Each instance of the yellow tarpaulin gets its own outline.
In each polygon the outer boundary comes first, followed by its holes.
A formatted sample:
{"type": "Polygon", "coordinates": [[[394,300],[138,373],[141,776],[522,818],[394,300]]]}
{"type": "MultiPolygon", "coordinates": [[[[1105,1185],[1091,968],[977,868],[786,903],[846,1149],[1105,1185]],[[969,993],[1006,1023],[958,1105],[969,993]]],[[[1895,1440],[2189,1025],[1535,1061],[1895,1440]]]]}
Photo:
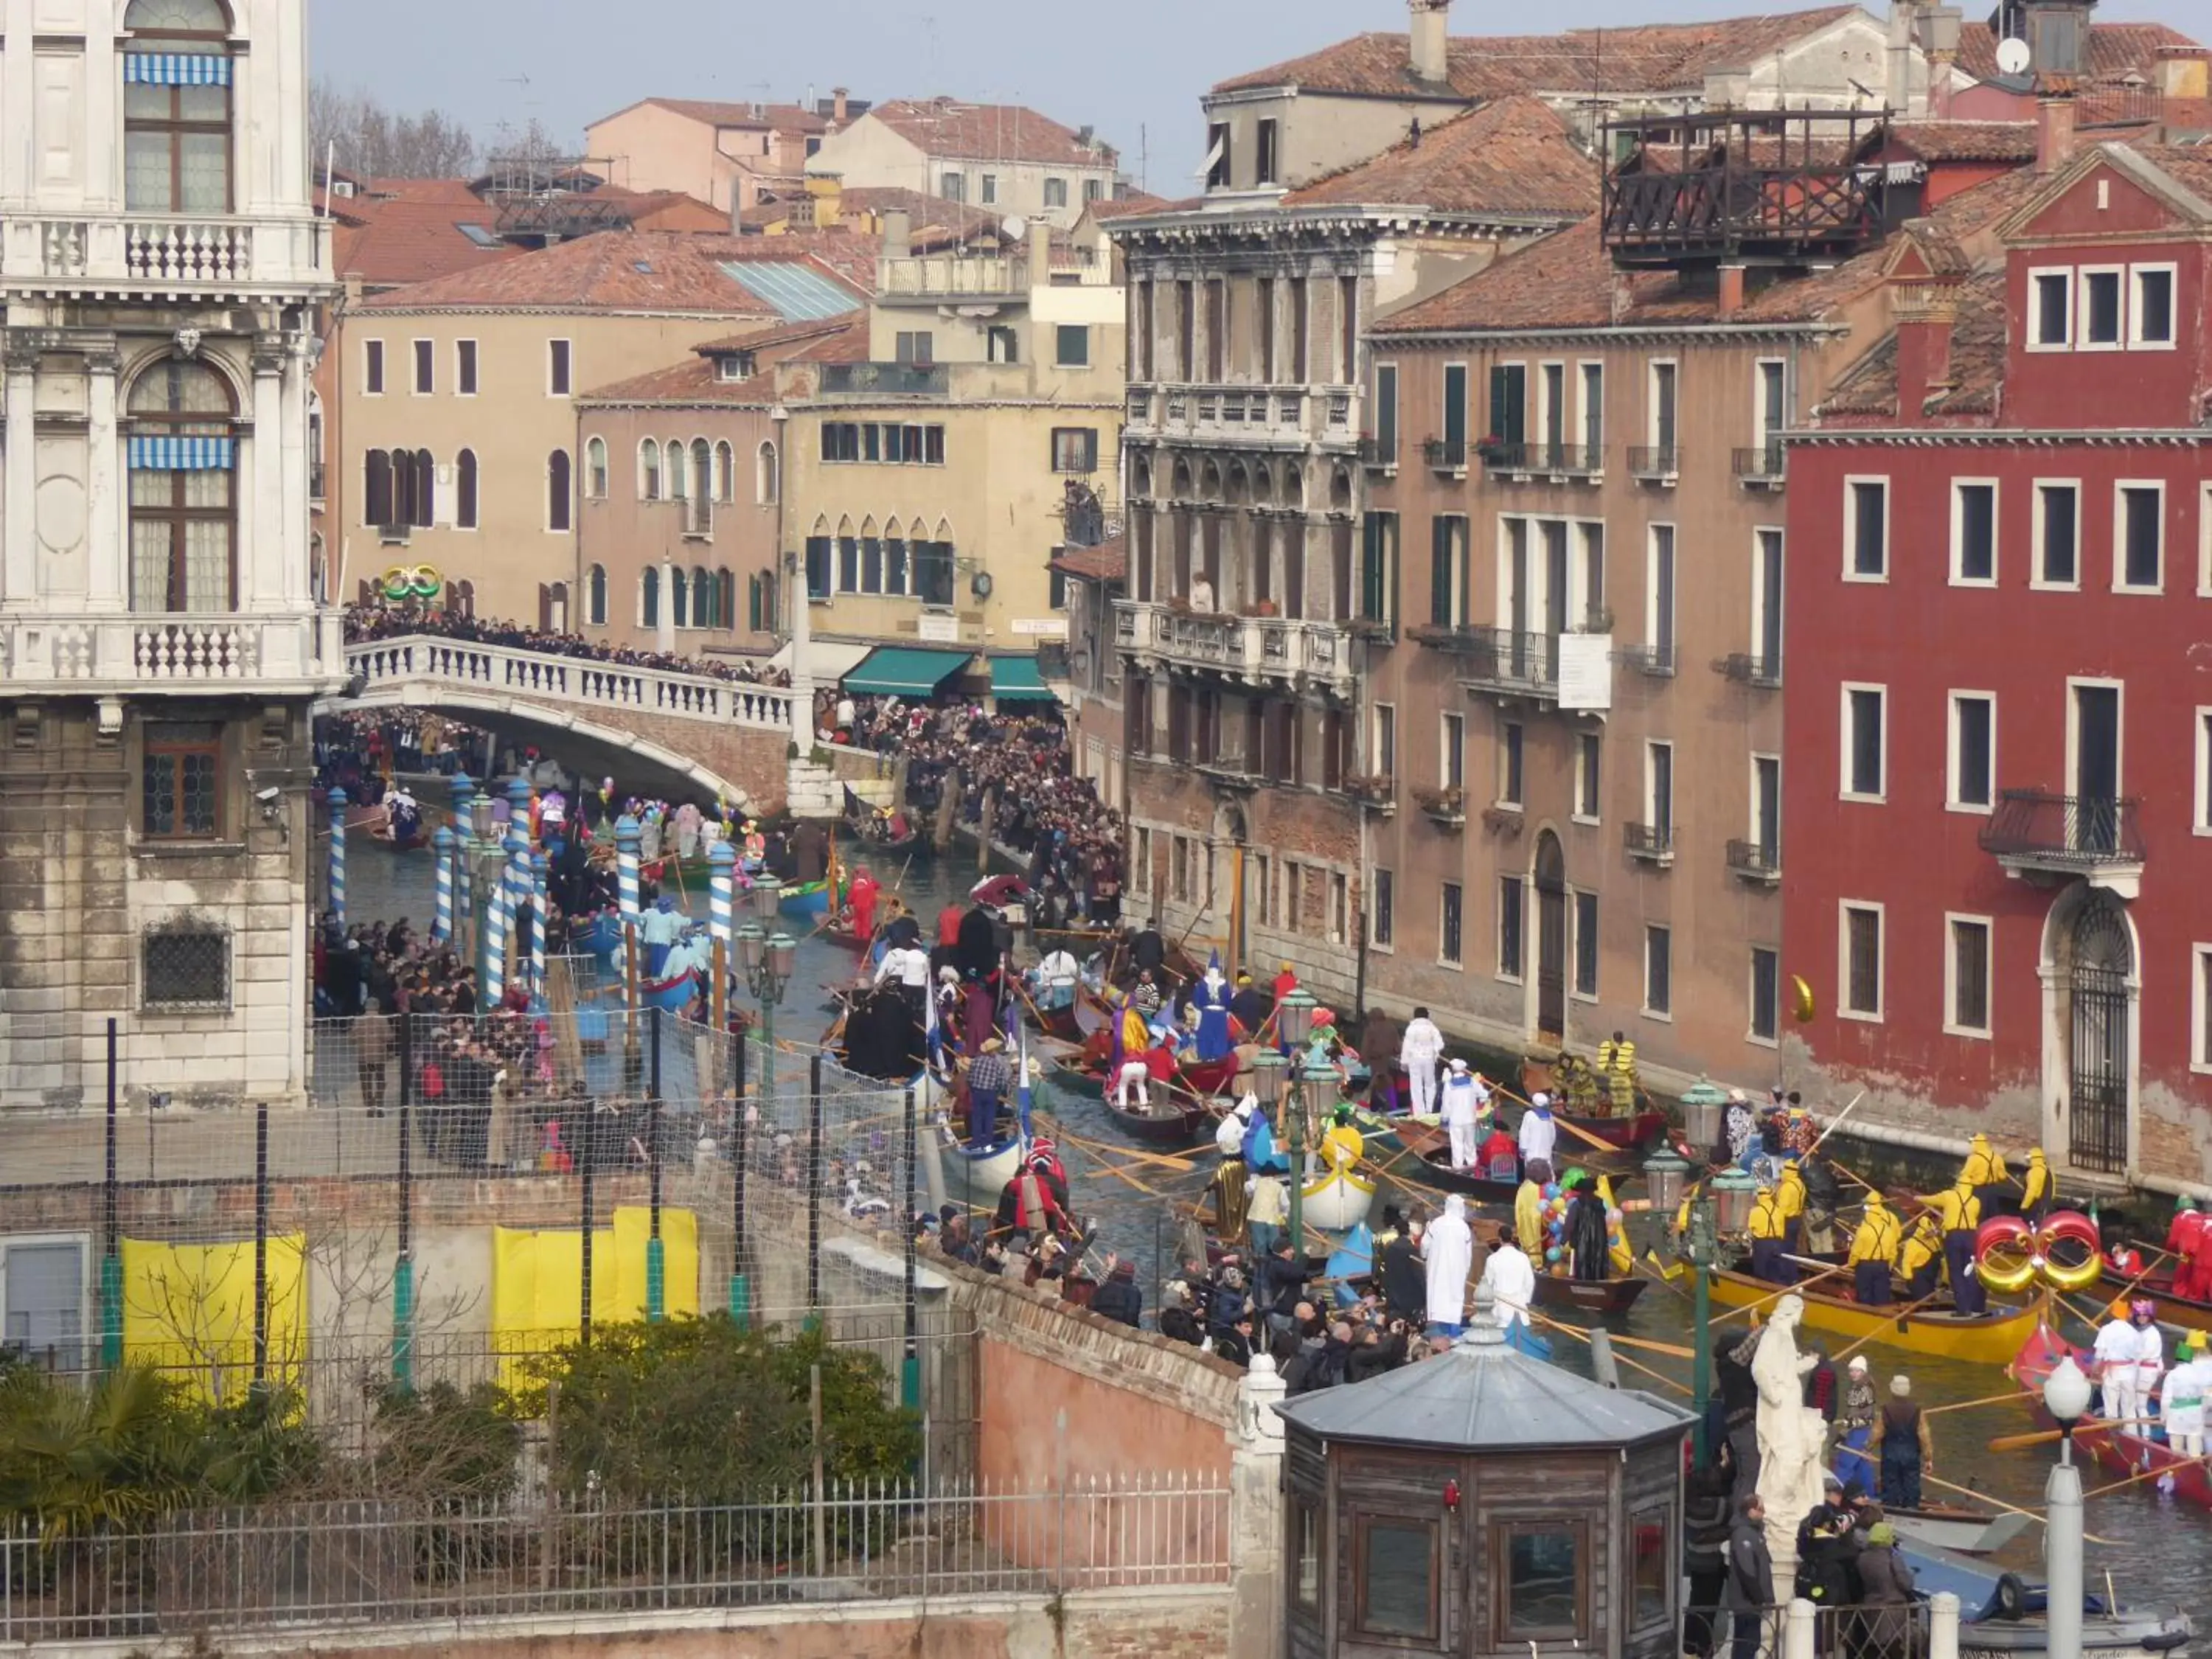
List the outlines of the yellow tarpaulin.
{"type": "MultiPolygon", "coordinates": [[[[582,1233],[574,1230],[518,1230],[493,1228],[492,1336],[495,1349],[504,1355],[543,1352],[573,1339],[580,1331],[582,1303],[582,1233]]],[[[617,1207],[611,1228],[594,1230],[592,1316],[595,1323],[641,1321],[646,1316],[649,1214],[642,1206],[617,1207]]],[[[664,1208],[661,1230],[665,1270],[665,1312],[671,1317],[699,1314],[699,1261],[696,1215],[683,1208],[664,1208]]]]}
{"type": "MultiPolygon", "coordinates": [[[[122,1239],[124,1352],[128,1361],[155,1366],[186,1382],[204,1399],[234,1404],[254,1379],[254,1244],[251,1239],[222,1243],[177,1245],[127,1238],[122,1239]]],[[[270,1382],[296,1385],[306,1354],[307,1320],[303,1235],[276,1235],[267,1239],[265,1257],[267,1376],[270,1382]]]]}

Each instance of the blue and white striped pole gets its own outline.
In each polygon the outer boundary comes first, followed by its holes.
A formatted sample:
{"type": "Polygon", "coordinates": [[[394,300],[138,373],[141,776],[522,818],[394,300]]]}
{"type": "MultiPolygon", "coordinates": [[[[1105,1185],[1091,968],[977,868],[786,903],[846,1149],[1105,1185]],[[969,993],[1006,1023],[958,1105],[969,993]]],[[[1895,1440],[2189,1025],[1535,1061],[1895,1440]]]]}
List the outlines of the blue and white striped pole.
{"type": "Polygon", "coordinates": [[[510,841],[518,831],[526,847],[532,840],[532,788],[527,778],[519,774],[508,783],[508,797],[510,810],[510,841]]]}
{"type": "Polygon", "coordinates": [[[734,943],[734,879],[737,855],[726,841],[717,840],[708,856],[710,876],[710,929],[712,938],[727,947],[734,943]]]}
{"type": "Polygon", "coordinates": [[[441,825],[431,837],[435,858],[434,908],[432,931],[434,943],[449,943],[454,936],[454,870],[459,838],[451,826],[441,825]]]}
{"type": "Polygon", "coordinates": [[[503,865],[498,882],[484,895],[483,920],[485,953],[483,982],[482,1008],[485,1012],[496,1009],[504,998],[511,888],[507,874],[510,866],[503,865]]]}
{"type": "Polygon", "coordinates": [[[639,919],[641,909],[641,880],[640,867],[642,832],[637,819],[625,813],[616,823],[618,912],[624,927],[634,926],[639,919]]]}
{"type": "Polygon", "coordinates": [[[342,927],[347,920],[346,875],[347,848],[346,815],[350,801],[343,787],[332,788],[328,798],[331,827],[328,873],[328,908],[335,919],[342,927]]]}
{"type": "Polygon", "coordinates": [[[548,969],[549,930],[547,924],[550,861],[542,849],[530,855],[529,867],[532,883],[532,988],[534,995],[541,1000],[549,997],[548,969]]]}
{"type": "Polygon", "coordinates": [[[453,828],[459,847],[458,850],[455,886],[455,913],[459,925],[465,927],[472,921],[474,915],[473,880],[466,848],[473,834],[471,805],[477,787],[465,773],[459,773],[451,781],[453,828]]]}

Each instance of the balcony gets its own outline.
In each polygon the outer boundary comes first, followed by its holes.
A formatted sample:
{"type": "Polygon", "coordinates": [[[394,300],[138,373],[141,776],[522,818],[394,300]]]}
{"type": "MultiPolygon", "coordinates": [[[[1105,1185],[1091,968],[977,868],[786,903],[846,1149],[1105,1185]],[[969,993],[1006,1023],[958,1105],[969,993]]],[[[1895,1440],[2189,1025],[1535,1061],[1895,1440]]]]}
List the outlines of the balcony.
{"type": "Polygon", "coordinates": [[[1352,390],[1328,386],[1166,383],[1148,386],[1139,383],[1127,389],[1128,428],[1137,435],[1211,445],[1285,449],[1317,446],[1352,449],[1358,443],[1352,390]]]}
{"type": "Polygon", "coordinates": [[[1747,489],[1781,489],[1785,483],[1786,450],[1779,441],[1771,441],[1763,446],[1747,448],[1741,447],[1733,450],[1732,470],[1738,484],[1747,489]]]}
{"type": "Polygon", "coordinates": [[[1463,440],[1431,439],[1423,443],[1424,462],[1431,471],[1455,477],[1464,477],[1467,474],[1468,447],[1463,440]]]}
{"type": "Polygon", "coordinates": [[[1616,660],[1647,678],[1673,678],[1676,672],[1675,648],[1670,644],[1646,643],[1620,647],[1616,653],[1616,660]]]}
{"type": "Polygon", "coordinates": [[[878,258],[878,290],[882,300],[1025,296],[1032,286],[1029,259],[992,256],[945,254],[878,258]]]}
{"type": "Polygon", "coordinates": [[[821,370],[820,394],[825,397],[878,398],[883,397],[945,398],[951,390],[950,366],[944,364],[878,363],[824,364],[821,370]]]}
{"type": "Polygon", "coordinates": [[[1461,684],[1472,692],[1555,701],[1558,695],[1559,662],[1557,639],[1548,635],[1492,627],[1473,626],[1449,628],[1429,627],[1408,630],[1419,642],[1461,659],[1455,674],[1461,684]]]}
{"type": "Polygon", "coordinates": [[[1242,752],[1232,751],[1218,755],[1211,758],[1201,757],[1194,764],[1198,773],[1218,788],[1231,793],[1247,794],[1256,793],[1265,781],[1253,770],[1242,752]]]}
{"type": "Polygon", "coordinates": [[[1116,647],[1131,655],[1156,657],[1171,668],[1214,674],[1245,684],[1316,689],[1339,698],[1349,698],[1354,690],[1351,636],[1342,626],[1330,622],[1188,611],[1155,603],[1117,600],[1115,609],[1116,647]]]}
{"type": "Polygon", "coordinates": [[[1486,472],[1520,481],[1541,477],[1555,481],[1595,483],[1603,477],[1604,447],[1539,442],[1535,443],[1485,443],[1478,448],[1486,472]]]}
{"type": "Polygon", "coordinates": [[[1731,873],[1749,884],[1770,887],[1778,884],[1781,876],[1778,846],[1754,841],[1732,840],[1726,844],[1727,866],[1731,873]]]}
{"type": "Polygon", "coordinates": [[[210,293],[241,296],[279,293],[329,282],[329,222],[312,217],[291,222],[232,217],[89,216],[6,219],[0,276],[12,282],[33,281],[109,290],[137,289],[166,295],[210,293]]]}
{"type": "Polygon", "coordinates": [[[1715,671],[1731,682],[1759,689],[1776,689],[1782,684],[1782,662],[1778,655],[1738,652],[1717,659],[1712,664],[1715,671]]]}
{"type": "Polygon", "coordinates": [[[1671,826],[1631,823],[1624,826],[1624,848],[1630,858],[1661,867],[1671,866],[1674,858],[1671,826]]]}
{"type": "Polygon", "coordinates": [[[1342,791],[1364,811],[1381,817],[1394,817],[1396,808],[1396,785],[1394,778],[1387,775],[1348,775],[1343,780],[1342,791]]]}
{"type": "Polygon", "coordinates": [[[1358,457],[1363,466],[1387,476],[1395,476],[1398,462],[1398,445],[1395,437],[1387,440],[1364,434],[1358,441],[1358,457]]]}
{"type": "Polygon", "coordinates": [[[1671,487],[1678,481],[1681,465],[1681,451],[1674,446],[1644,446],[1632,447],[1628,452],[1627,466],[1630,476],[1637,481],[1671,487]]]}
{"type": "Polygon", "coordinates": [[[342,684],[347,674],[339,615],[333,611],[274,616],[118,613],[9,617],[0,625],[0,682],[18,693],[40,690],[83,696],[102,693],[204,695],[234,689],[240,695],[258,696],[289,690],[302,695],[326,695],[342,684]]]}
{"type": "Polygon", "coordinates": [[[2135,799],[2059,795],[2039,790],[2004,790],[1978,840],[2010,876],[2048,882],[2078,877],[2130,900],[2136,896],[2145,857],[2135,799]]]}
{"type": "Polygon", "coordinates": [[[1457,830],[1464,827],[1467,818],[1465,790],[1458,786],[1435,788],[1416,787],[1411,792],[1419,808],[1424,815],[1440,828],[1457,830]]]}

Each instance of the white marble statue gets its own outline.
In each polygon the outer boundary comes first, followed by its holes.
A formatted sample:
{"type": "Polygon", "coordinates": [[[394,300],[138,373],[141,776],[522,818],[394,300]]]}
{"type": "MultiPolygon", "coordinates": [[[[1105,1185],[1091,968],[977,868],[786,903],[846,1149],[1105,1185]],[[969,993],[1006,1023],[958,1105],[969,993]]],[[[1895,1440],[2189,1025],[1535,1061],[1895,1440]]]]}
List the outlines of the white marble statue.
{"type": "Polygon", "coordinates": [[[1799,1522],[1823,1498],[1825,1423],[1819,1411],[1804,1404],[1803,1378],[1817,1364],[1815,1357],[1799,1354],[1795,1336],[1804,1310],[1801,1297],[1792,1293],[1783,1297],[1773,1309],[1752,1358],[1751,1373],[1759,1395],[1755,1426],[1761,1462],[1756,1488],[1765,1507],[1769,1543],[1778,1568],[1795,1557],[1795,1540],[1799,1522]]]}

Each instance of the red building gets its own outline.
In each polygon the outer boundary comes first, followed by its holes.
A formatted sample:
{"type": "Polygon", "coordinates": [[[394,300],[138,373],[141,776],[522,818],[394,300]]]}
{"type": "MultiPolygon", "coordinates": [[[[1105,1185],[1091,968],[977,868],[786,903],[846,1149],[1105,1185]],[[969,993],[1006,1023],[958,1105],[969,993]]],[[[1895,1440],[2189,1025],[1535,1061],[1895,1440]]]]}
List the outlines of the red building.
{"type": "Polygon", "coordinates": [[[2073,1170],[2200,1184],[2212,1175],[2212,149],[2096,144],[2070,154],[2071,106],[2047,102],[2039,172],[1972,190],[1899,240],[1890,255],[1893,330],[1839,380],[1789,456],[1785,951],[1817,1002],[1795,1071],[1831,1100],[1868,1091],[1861,1117],[1952,1139],[1984,1128],[2014,1146],[2038,1140],[2073,1170]]]}

